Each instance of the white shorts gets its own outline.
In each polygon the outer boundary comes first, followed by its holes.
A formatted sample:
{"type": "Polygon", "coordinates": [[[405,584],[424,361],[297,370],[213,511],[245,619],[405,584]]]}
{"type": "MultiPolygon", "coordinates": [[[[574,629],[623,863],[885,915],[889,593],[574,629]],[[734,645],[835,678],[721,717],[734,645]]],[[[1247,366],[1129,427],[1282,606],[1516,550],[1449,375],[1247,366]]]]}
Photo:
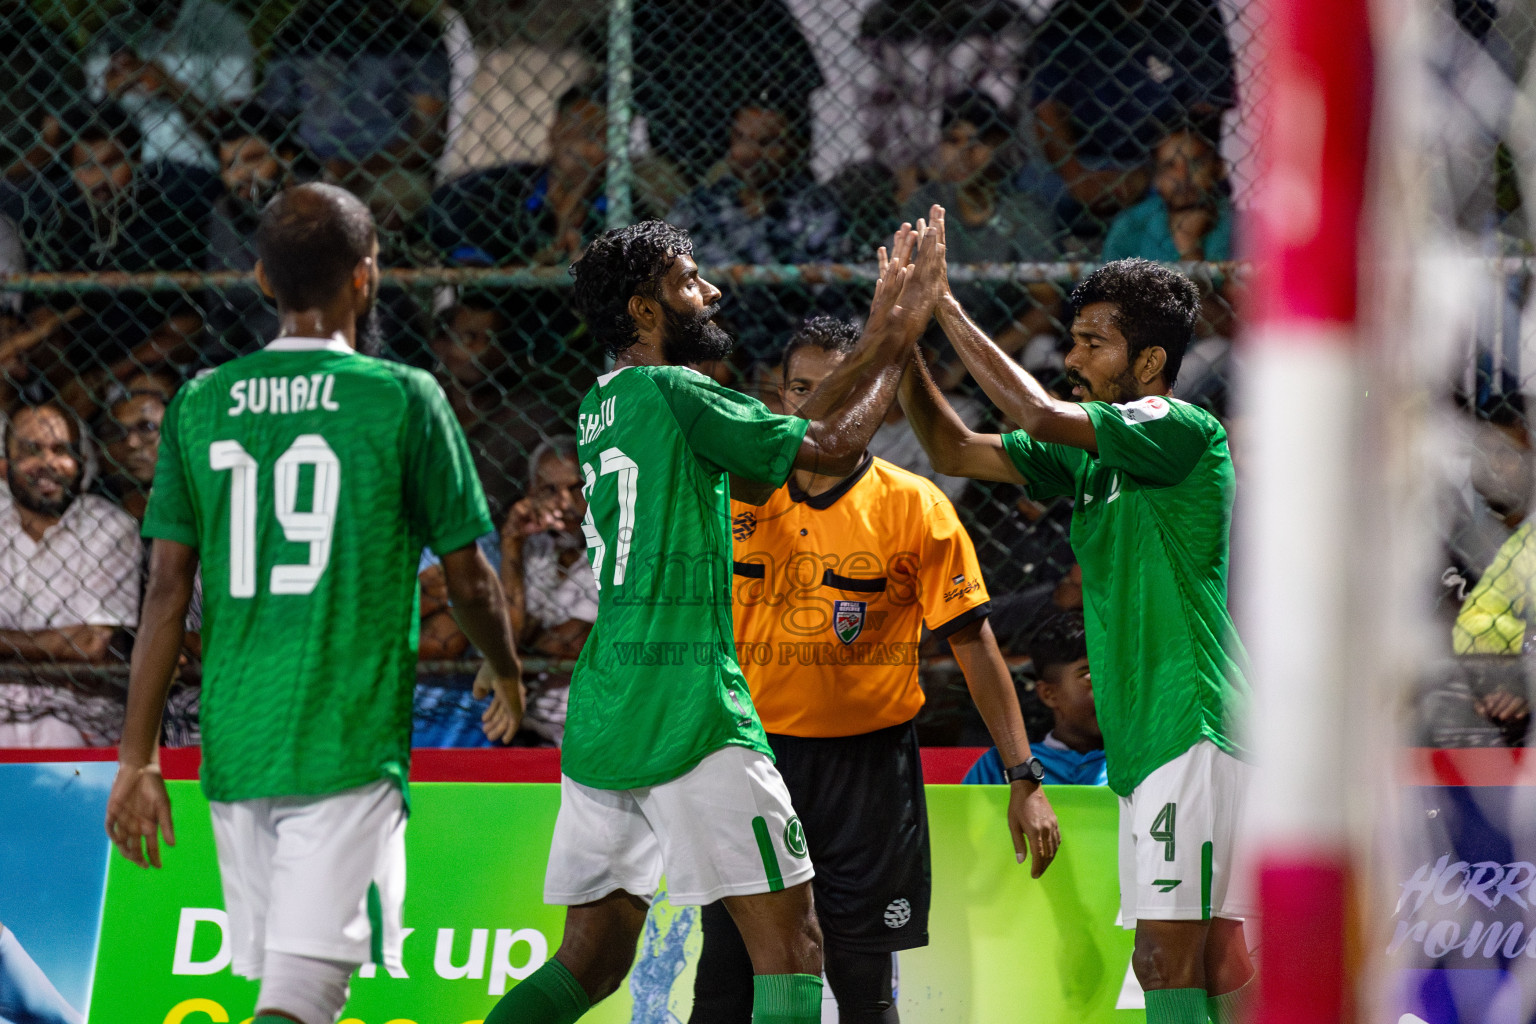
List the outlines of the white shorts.
{"type": "Polygon", "coordinates": [[[595,789],[562,776],[562,798],[549,856],[544,893],[546,904],[577,905],[593,902],[619,889],[649,900],[666,874],[671,904],[704,905],[723,897],[777,891],[811,879],[813,872],[800,823],[793,810],[787,788],[771,760],[758,751],[734,745],[713,752],[685,775],[654,786],[627,790],[595,789]]]}
{"type": "Polygon", "coordinates": [[[286,797],[210,803],[232,949],[234,974],[259,979],[266,951],[359,964],[373,962],[399,970],[402,943],[401,916],[406,881],[404,833],[407,816],[398,784],[384,780],[321,797],[286,797]]]}
{"type": "Polygon", "coordinates": [[[1120,797],[1119,832],[1119,865],[1122,927],[1134,929],[1138,920],[1206,920],[1216,917],[1241,920],[1256,913],[1243,852],[1245,801],[1253,768],[1204,739],[1183,754],[1153,771],[1128,797],[1120,797]]]}

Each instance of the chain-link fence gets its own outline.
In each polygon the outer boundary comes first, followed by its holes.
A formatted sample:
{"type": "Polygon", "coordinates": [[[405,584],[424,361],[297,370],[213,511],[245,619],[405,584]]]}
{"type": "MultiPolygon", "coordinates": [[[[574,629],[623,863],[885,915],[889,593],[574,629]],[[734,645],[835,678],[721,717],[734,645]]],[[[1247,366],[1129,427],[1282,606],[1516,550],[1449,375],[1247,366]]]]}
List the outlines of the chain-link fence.
{"type": "MultiPolygon", "coordinates": [[[[138,536],[166,402],[194,373],[253,351],[277,335],[276,313],[253,283],[255,221],[262,204],[287,183],[325,179],[363,197],[380,225],[384,288],[366,339],[386,356],[433,370],[465,430],[502,536],[484,542],[494,561],[516,560],[528,610],[520,636],[556,736],[560,685],[590,621],[577,529],[533,539],[520,535],[522,502],[576,502],[567,455],[576,406],[603,362],[569,305],[567,264],[603,228],[655,216],[688,228],[705,274],[725,291],[720,319],[739,341],[733,357],[705,371],[774,405],[780,399],[782,345],[805,316],[861,317],[872,291],[874,246],[936,202],[946,207],[952,282],[974,319],[1026,367],[1060,390],[1069,289],[1096,262],[1132,255],[1181,264],[1200,284],[1204,312],[1175,393],[1226,416],[1230,341],[1246,268],[1234,262],[1258,136],[1260,9],[1246,0],[645,0],[547,2],[356,0],[41,0],[4,5],[0,223],[0,402],[7,410],[8,485],[0,519],[0,729],[6,743],[64,745],[113,741],[146,566],[138,536]]],[[[1030,632],[1049,611],[1082,604],[1067,534],[1070,505],[1032,503],[1021,488],[938,477],[978,547],[1004,649],[1023,665],[1030,632]]],[[[463,719],[474,654],[449,617],[437,569],[423,563],[421,721],[448,729],[463,719]]],[[[944,645],[928,648],[929,739],[979,741],[944,645]]],[[[957,410],[976,427],[1005,429],[936,328],[924,341],[957,410]]],[[[197,650],[194,636],[167,724],[168,740],[195,738],[197,650]]],[[[930,477],[933,472],[909,428],[894,416],[875,439],[873,452],[930,477]]],[[[1519,205],[1491,166],[1495,212],[1519,205]]]]}

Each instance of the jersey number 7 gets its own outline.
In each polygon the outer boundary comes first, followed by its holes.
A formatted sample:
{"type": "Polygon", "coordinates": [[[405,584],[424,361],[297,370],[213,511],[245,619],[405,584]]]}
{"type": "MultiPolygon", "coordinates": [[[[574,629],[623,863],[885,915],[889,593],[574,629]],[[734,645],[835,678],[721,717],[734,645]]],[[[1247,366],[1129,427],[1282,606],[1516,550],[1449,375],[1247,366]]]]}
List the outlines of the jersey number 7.
{"type": "Polygon", "coordinates": [[[602,569],[608,546],[596,528],[592,507],[592,497],[599,475],[618,474],[617,482],[619,509],[618,534],[615,546],[612,580],[614,586],[621,586],[624,582],[634,530],[639,470],[638,465],[617,447],[605,449],[600,455],[600,471],[595,472],[590,464],[582,464],[588,508],[583,522],[583,531],[588,545],[593,551],[591,560],[594,578],[600,589],[602,569]]]}
{"type": "MultiPolygon", "coordinates": [[[[276,462],[273,473],[275,514],[289,543],[309,543],[309,558],[306,564],[273,566],[268,589],[273,594],[304,595],[313,591],[328,564],[339,496],[341,469],[339,459],[323,437],[316,433],[299,435],[276,462]],[[301,466],[310,465],[314,471],[310,512],[297,510],[301,466]]],[[[258,463],[236,440],[215,441],[208,450],[211,469],[231,472],[229,548],[229,582],[231,598],[254,598],[256,591],[258,488],[258,463]]]]}

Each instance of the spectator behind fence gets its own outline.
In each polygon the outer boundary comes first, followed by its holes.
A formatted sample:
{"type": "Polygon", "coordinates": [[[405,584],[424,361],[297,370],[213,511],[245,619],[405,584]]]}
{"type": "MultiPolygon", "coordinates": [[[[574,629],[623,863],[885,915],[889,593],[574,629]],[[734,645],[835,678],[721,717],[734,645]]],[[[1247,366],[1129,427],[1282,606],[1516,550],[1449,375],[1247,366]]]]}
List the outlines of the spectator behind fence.
{"type": "MultiPolygon", "coordinates": [[[[1031,748],[1044,766],[1046,784],[1107,786],[1107,772],[1104,745],[1095,709],[1082,612],[1061,612],[1044,622],[1028,645],[1036,679],[1035,697],[1050,710],[1054,724],[1040,741],[1032,741],[1031,748]]],[[[1005,784],[1004,767],[996,747],[991,747],[974,763],[962,781],[967,784],[1005,784]]]]}
{"type": "Polygon", "coordinates": [[[1527,425],[1523,395],[1496,396],[1480,411],[1480,419],[1470,422],[1471,434],[1467,448],[1471,464],[1465,488],[1443,497],[1439,516],[1446,526],[1442,583],[1450,588],[1457,610],[1465,600],[1467,588],[1479,582],[1502,546],[1527,518],[1536,481],[1536,468],[1533,464],[1533,439],[1527,425]]]}
{"type": "MultiPolygon", "coordinates": [[[[6,489],[0,495],[0,659],[46,665],[68,662],[102,662],[108,658],[113,632],[137,624],[140,544],[136,521],[102,497],[86,493],[96,473],[96,455],[77,418],[55,403],[20,407],[4,425],[6,489]]],[[[111,744],[120,725],[121,702],[108,697],[89,696],[65,684],[0,683],[0,746],[78,746],[111,744]]]]}
{"type": "MultiPolygon", "coordinates": [[[[1147,198],[1118,214],[1110,225],[1101,256],[1105,262],[1131,257],[1162,261],[1225,261],[1233,259],[1234,210],[1225,188],[1226,168],[1216,148],[1205,135],[1186,125],[1169,130],[1152,152],[1152,188],[1147,198]]],[[[1223,412],[1237,287],[1230,275],[1197,272],[1191,276],[1200,289],[1202,305],[1196,332],[1198,340],[1188,349],[1175,396],[1223,412]]]]}
{"type": "Polygon", "coordinates": [[[1018,90],[1020,65],[1031,29],[1021,6],[1007,0],[878,0],[867,7],[859,25],[859,47],[870,55],[874,68],[860,92],[858,114],[864,138],[877,160],[895,173],[900,200],[906,201],[932,172],[943,133],[943,112],[947,99],[957,93],[978,89],[1005,108],[1013,108],[1018,90]]]}
{"type": "MultiPolygon", "coordinates": [[[[941,135],[935,158],[936,179],[919,188],[902,210],[903,219],[914,223],[936,203],[946,208],[946,256],[951,265],[1055,260],[1061,252],[1053,240],[1057,232],[1055,217],[1037,198],[1017,188],[1011,181],[1016,151],[1010,119],[989,95],[972,89],[946,98],[941,113],[941,135]]],[[[1053,330],[1053,319],[1059,311],[1060,295],[1048,282],[1025,286],[994,283],[956,285],[956,293],[983,329],[996,336],[998,344],[1012,354],[1031,338],[1053,330]]]]}
{"type": "Polygon", "coordinates": [[[824,83],[810,45],[785,0],[641,0],[634,11],[635,102],[647,121],[650,145],[657,154],[676,165],[690,182],[702,181],[728,151],[734,114],[743,107],[769,98],[795,133],[808,138],[810,95],[824,83]]]}
{"type": "Polygon", "coordinates": [[[85,91],[81,63],[66,33],[40,19],[30,3],[11,2],[0,6],[0,52],[6,56],[0,63],[0,96],[7,97],[6,117],[0,123],[0,168],[4,168],[4,178],[21,179],[56,159],[64,138],[56,113],[78,101],[85,91]]]}
{"type": "Polygon", "coordinates": [[[506,349],[509,321],[500,308],[486,296],[470,294],[443,314],[439,329],[430,345],[437,362],[437,375],[465,435],[493,517],[498,522],[522,492],[527,478],[529,453],[554,434],[561,432],[568,419],[558,404],[560,399],[530,377],[526,364],[512,359],[506,349]]]}
{"type": "Polygon", "coordinates": [[[556,117],[549,133],[549,161],[544,164],[517,164],[473,173],[436,189],[427,215],[431,241],[447,263],[459,265],[552,264],[570,262],[605,225],[606,200],[602,193],[606,163],[606,107],[601,93],[586,85],[568,89],[558,100],[556,117]]]}
{"type": "Polygon", "coordinates": [[[217,177],[208,171],[167,162],[144,162],[141,132],[120,105],[109,101],[72,107],[61,116],[64,136],[72,141],[67,153],[67,179],[44,171],[0,190],[0,211],[20,229],[33,269],[41,271],[131,271],[189,269],[202,265],[206,247],[202,227],[217,192],[217,177]]]}
{"type": "Polygon", "coordinates": [[[1033,99],[1044,155],[1073,201],[1094,216],[1076,225],[1085,234],[1099,234],[1103,220],[1140,199],[1148,183],[1145,168],[1153,149],[1171,125],[1190,124],[1214,143],[1220,139],[1222,113],[1236,104],[1232,53],[1217,0],[1059,0],[1034,38],[1029,57],[1033,72],[1033,99]]]}
{"type": "MultiPolygon", "coordinates": [[[[279,190],[319,175],[297,138],[292,122],[253,102],[238,107],[219,131],[217,138],[221,192],[206,223],[207,245],[206,268],[212,270],[252,271],[256,263],[255,230],[261,209],[279,190]]],[[[231,358],[276,338],[278,323],[274,308],[253,285],[235,285],[207,295],[209,329],[222,342],[219,360],[231,358]]]]}
{"type": "Polygon", "coordinates": [[[269,109],[294,121],[303,145],[324,163],[332,178],[368,202],[383,228],[397,228],[427,203],[445,136],[449,69],[440,31],[430,18],[412,13],[417,9],[389,0],[305,0],[282,24],[273,42],[273,57],[258,95],[269,109]]]}
{"type": "MultiPolygon", "coordinates": [[[[501,575],[519,646],[537,656],[571,663],[578,657],[596,619],[598,604],[597,584],[586,554],[587,542],[580,527],[587,508],[573,435],[559,435],[542,444],[530,457],[531,475],[528,496],[512,506],[501,531],[501,575]]],[[[527,690],[523,728],[557,747],[563,740],[570,681],[570,672],[544,671],[525,679],[527,690]]]]}
{"type": "Polygon", "coordinates": [[[254,89],[256,55],[243,17],[217,0],[128,0],[127,5],[98,32],[88,50],[86,74],[91,96],[97,100],[113,98],[131,114],[143,137],[145,162],[170,161],[212,169],[215,165],[211,144],[228,108],[249,99],[254,89]]]}
{"type": "MultiPolygon", "coordinates": [[[[810,178],[806,161],[806,139],[787,113],[768,102],[753,100],[734,112],[724,172],[716,182],[698,187],[678,204],[667,219],[693,237],[695,259],[702,267],[741,264],[795,264],[839,260],[847,254],[837,197],[810,178]]],[[[724,306],[744,355],[750,360],[772,358],[800,318],[803,294],[780,288],[753,287],[741,290],[727,289],[724,306]]]]}

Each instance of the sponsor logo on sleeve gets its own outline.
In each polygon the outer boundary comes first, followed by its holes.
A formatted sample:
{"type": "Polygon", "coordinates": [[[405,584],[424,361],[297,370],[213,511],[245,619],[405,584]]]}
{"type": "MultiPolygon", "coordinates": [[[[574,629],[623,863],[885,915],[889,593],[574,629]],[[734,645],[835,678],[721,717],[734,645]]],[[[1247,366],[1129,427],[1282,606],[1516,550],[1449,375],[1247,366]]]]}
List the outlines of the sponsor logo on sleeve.
{"type": "Polygon", "coordinates": [[[888,903],[883,916],[885,925],[892,929],[898,929],[905,926],[912,918],[912,908],[909,900],[902,896],[888,903]]]}
{"type": "Polygon", "coordinates": [[[1167,415],[1171,407],[1167,399],[1160,396],[1150,396],[1133,402],[1115,406],[1126,424],[1133,425],[1154,421],[1167,415]]]}
{"type": "Polygon", "coordinates": [[[833,625],[835,634],[845,645],[850,644],[860,635],[865,624],[867,601],[838,600],[834,602],[833,617],[833,625]]]}
{"type": "Polygon", "coordinates": [[[952,600],[972,593],[980,589],[982,585],[979,580],[970,580],[962,574],[950,578],[951,587],[945,590],[943,594],[943,601],[948,602],[952,600]]]}
{"type": "Polygon", "coordinates": [[[743,542],[749,539],[755,532],[757,521],[755,513],[748,511],[743,511],[733,518],[733,535],[736,541],[743,542]]]}

